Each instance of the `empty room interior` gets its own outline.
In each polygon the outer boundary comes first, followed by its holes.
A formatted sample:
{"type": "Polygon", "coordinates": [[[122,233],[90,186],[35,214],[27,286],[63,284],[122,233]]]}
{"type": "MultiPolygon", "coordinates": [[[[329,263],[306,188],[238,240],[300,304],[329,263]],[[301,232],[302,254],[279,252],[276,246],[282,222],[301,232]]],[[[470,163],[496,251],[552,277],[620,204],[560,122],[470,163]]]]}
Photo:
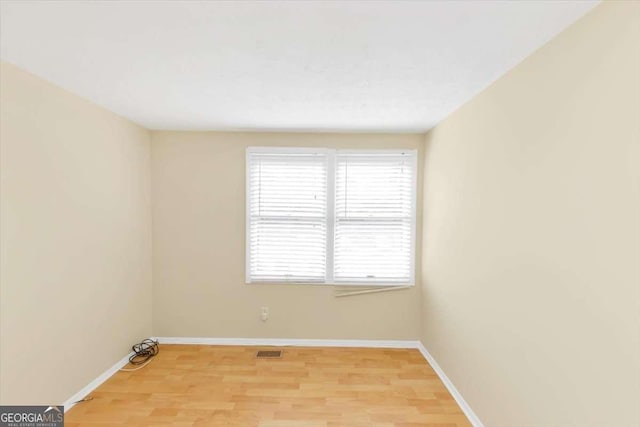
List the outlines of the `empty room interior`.
{"type": "Polygon", "coordinates": [[[640,427],[640,0],[337,1],[62,1],[0,0],[0,427],[108,426],[403,427],[640,427]]]}

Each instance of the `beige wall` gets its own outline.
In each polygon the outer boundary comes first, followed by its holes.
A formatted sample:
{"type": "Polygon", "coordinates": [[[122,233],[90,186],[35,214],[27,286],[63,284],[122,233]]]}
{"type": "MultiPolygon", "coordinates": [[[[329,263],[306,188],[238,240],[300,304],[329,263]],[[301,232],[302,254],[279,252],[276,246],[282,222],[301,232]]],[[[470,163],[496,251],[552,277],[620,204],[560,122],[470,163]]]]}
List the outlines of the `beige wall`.
{"type": "Polygon", "coordinates": [[[432,130],[427,136],[425,184],[423,282],[423,342],[486,426],[598,426],[639,426],[640,394],[640,272],[638,266],[640,254],[640,2],[611,2],[599,6],[432,130]]]}
{"type": "Polygon", "coordinates": [[[153,261],[154,287],[154,334],[158,336],[310,338],[341,339],[418,339],[420,324],[420,286],[405,290],[341,298],[333,297],[333,287],[317,285],[299,285],[245,284],[245,149],[249,146],[317,146],[359,148],[418,148],[422,157],[422,135],[309,134],[185,132],[153,132],[152,137],[152,175],[154,252],[153,261]],[[261,306],[270,307],[270,319],[264,323],[260,318],[261,306]]]}
{"type": "Polygon", "coordinates": [[[149,181],[150,169],[149,135],[147,131],[115,115],[4,62],[0,70],[0,155],[1,159],[0,242],[0,403],[5,404],[60,404],[126,355],[131,344],[151,334],[150,207],[149,181]]]}

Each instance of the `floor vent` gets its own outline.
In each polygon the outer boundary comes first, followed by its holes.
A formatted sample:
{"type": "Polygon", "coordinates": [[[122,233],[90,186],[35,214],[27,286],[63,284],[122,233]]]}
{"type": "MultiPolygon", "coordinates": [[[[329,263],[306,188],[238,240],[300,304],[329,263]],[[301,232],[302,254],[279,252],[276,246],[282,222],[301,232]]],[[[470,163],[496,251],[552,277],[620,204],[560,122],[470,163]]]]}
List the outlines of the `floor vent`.
{"type": "Polygon", "coordinates": [[[263,358],[267,359],[274,358],[279,358],[283,355],[281,350],[261,350],[256,353],[256,358],[263,358]]]}

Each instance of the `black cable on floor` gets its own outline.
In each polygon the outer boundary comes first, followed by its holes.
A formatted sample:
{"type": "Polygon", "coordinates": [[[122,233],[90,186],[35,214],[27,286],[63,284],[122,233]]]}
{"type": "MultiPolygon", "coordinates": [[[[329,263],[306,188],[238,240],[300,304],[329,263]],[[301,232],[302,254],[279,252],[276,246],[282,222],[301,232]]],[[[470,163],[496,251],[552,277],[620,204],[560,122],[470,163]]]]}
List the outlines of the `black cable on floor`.
{"type": "Polygon", "coordinates": [[[146,339],[141,342],[133,345],[132,348],[134,354],[130,356],[129,361],[130,365],[140,365],[136,368],[132,369],[120,369],[123,371],[134,371],[139,369],[143,367],[153,359],[159,352],[159,344],[157,340],[146,339]]]}

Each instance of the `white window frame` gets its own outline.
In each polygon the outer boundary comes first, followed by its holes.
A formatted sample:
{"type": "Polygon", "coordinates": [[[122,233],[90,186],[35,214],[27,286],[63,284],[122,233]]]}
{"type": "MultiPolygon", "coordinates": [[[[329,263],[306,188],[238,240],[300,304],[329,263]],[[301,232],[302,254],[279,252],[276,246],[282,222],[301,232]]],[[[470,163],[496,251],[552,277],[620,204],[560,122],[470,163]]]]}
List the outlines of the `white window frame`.
{"type": "Polygon", "coordinates": [[[245,162],[246,175],[245,196],[245,284],[300,284],[330,286],[363,286],[368,287],[415,286],[416,244],[417,187],[418,170],[416,149],[340,149],[301,147],[247,147],[245,162]],[[283,153],[320,153],[326,155],[327,167],[327,230],[325,276],[325,281],[305,281],[295,280],[261,281],[251,280],[250,267],[251,263],[250,252],[250,208],[251,204],[250,195],[250,156],[254,153],[270,153],[274,154],[283,153]],[[411,212],[410,233],[411,237],[410,248],[410,279],[406,282],[363,282],[335,281],[334,276],[334,249],[335,227],[335,187],[336,179],[335,175],[336,157],[337,152],[347,154],[399,154],[410,153],[413,172],[411,190],[411,212]]]}

